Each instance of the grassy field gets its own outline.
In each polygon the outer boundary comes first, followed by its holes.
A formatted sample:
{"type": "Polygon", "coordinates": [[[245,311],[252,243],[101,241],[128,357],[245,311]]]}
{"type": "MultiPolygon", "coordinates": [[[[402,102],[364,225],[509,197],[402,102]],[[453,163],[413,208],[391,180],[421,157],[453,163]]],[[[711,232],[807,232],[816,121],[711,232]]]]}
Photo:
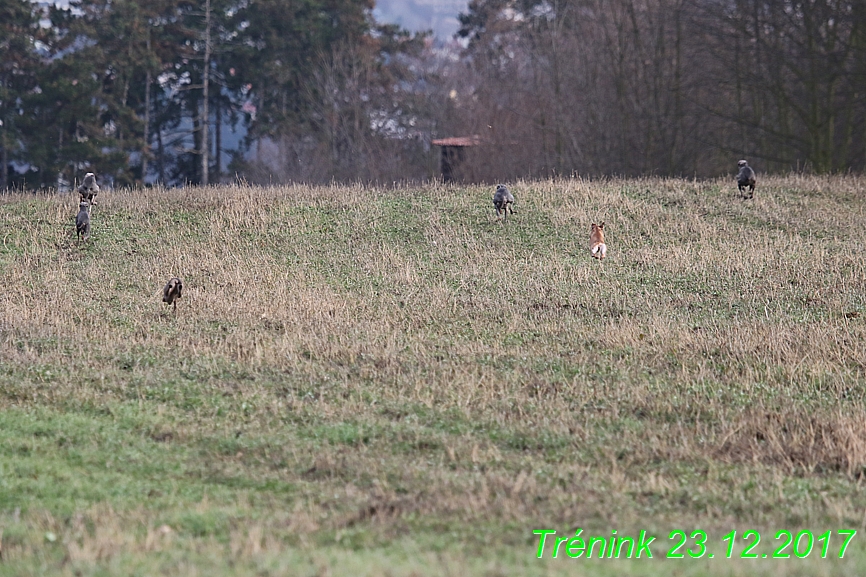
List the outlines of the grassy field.
{"type": "MultiPolygon", "coordinates": [[[[89,242],[74,241],[75,197],[0,196],[4,219],[0,263],[0,575],[479,575],[851,575],[866,570],[866,178],[762,178],[754,201],[740,201],[732,181],[624,180],[513,183],[518,211],[505,225],[494,218],[491,187],[295,187],[117,191],[100,195],[89,242]],[[536,555],[540,529],[573,535],[577,527],[587,536],[654,534],[653,559],[579,559],[536,555]],[[666,559],[672,530],[707,532],[707,554],[700,559],[666,559]],[[780,530],[813,532],[816,545],[807,558],[760,558],[785,545],[780,530]],[[589,223],[605,220],[609,254],[603,264],[588,256],[589,223]],[[161,287],[174,274],[185,282],[176,315],[161,302],[161,287]],[[761,532],[756,559],[739,559],[748,529],[761,532]],[[840,560],[841,530],[859,531],[840,560]],[[827,558],[822,559],[819,535],[832,530],[827,558]],[[729,532],[736,531],[732,559],[725,559],[729,532]]],[[[694,537],[678,553],[701,552],[694,537]]]]}

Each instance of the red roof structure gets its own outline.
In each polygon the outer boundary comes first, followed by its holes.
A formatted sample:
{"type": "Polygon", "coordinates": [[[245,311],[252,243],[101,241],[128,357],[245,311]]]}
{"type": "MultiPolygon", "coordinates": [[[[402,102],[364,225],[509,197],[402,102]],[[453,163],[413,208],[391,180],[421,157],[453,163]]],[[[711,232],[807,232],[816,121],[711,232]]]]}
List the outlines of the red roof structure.
{"type": "Polygon", "coordinates": [[[472,136],[451,137],[431,140],[432,145],[444,146],[463,147],[476,146],[482,143],[479,135],[470,135],[472,136]]]}
{"type": "Polygon", "coordinates": [[[476,135],[453,137],[432,140],[431,143],[442,147],[441,161],[440,163],[443,181],[448,182],[455,180],[457,166],[463,162],[465,158],[464,152],[466,148],[480,145],[482,142],[480,136],[476,135]]]}

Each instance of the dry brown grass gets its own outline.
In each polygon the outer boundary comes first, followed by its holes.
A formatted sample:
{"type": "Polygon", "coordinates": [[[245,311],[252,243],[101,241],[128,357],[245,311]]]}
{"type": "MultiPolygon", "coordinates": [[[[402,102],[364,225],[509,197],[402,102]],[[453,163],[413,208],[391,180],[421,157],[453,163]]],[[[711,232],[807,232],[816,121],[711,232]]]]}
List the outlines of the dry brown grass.
{"type": "MultiPolygon", "coordinates": [[[[94,211],[91,241],[74,242],[72,197],[2,197],[0,204],[7,215],[0,264],[6,288],[0,300],[0,407],[18,432],[0,453],[9,465],[26,444],[28,458],[60,467],[36,475],[74,476],[118,453],[148,466],[128,474],[157,487],[153,502],[130,490],[80,502],[24,479],[2,507],[58,516],[69,558],[101,563],[115,551],[183,550],[187,539],[224,540],[232,557],[253,557],[349,535],[358,548],[381,546],[410,530],[439,545],[451,526],[458,539],[527,547],[534,527],[654,528],[660,533],[700,525],[717,536],[748,525],[774,529],[860,527],[866,502],[861,482],[866,460],[866,226],[864,182],[860,177],[762,177],[754,202],[741,202],[731,181],[625,180],[514,183],[521,211],[505,225],[496,221],[487,189],[439,186],[389,190],[354,187],[241,187],[106,192],[94,211]],[[98,435],[82,465],[69,454],[87,440],[85,433],[49,450],[18,420],[28,413],[55,437],[67,418],[71,430],[115,426],[120,446],[98,435]],[[180,513],[214,490],[234,504],[209,504],[203,514],[231,520],[199,531],[180,513]],[[79,538],[73,516],[83,505],[123,511],[79,538]],[[606,220],[607,260],[593,261],[586,250],[590,222],[606,220]],[[175,274],[185,281],[176,316],[161,303],[161,287],[175,274]],[[162,470],[158,455],[186,471],[162,470]],[[173,482],[183,497],[167,498],[173,482]]],[[[37,550],[24,538],[6,552],[25,560],[37,550]]],[[[96,487],[117,482],[94,476],[96,487]]]]}

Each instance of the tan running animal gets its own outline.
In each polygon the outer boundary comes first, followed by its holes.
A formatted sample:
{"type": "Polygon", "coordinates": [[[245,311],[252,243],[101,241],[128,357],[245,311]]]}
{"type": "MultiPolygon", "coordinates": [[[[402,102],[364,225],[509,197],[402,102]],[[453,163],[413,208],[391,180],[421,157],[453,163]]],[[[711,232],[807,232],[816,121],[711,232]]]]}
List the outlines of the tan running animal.
{"type": "Polygon", "coordinates": [[[85,176],[82,184],[78,188],[81,201],[87,201],[89,205],[96,204],[95,198],[97,195],[100,189],[96,181],[95,174],[89,171],[85,176]]]}
{"type": "Polygon", "coordinates": [[[604,259],[606,256],[607,247],[605,243],[604,231],[605,223],[603,222],[599,225],[593,222],[591,226],[590,243],[590,251],[592,256],[600,260],[604,259]]]}

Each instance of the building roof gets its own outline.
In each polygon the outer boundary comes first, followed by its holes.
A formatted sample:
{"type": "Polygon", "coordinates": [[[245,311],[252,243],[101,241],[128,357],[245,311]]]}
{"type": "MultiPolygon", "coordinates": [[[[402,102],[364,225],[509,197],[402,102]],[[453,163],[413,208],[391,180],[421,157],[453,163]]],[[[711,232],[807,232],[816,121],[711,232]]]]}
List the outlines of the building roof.
{"type": "Polygon", "coordinates": [[[482,143],[479,135],[470,135],[472,136],[451,137],[431,140],[433,145],[444,146],[461,147],[476,146],[482,143]]]}

